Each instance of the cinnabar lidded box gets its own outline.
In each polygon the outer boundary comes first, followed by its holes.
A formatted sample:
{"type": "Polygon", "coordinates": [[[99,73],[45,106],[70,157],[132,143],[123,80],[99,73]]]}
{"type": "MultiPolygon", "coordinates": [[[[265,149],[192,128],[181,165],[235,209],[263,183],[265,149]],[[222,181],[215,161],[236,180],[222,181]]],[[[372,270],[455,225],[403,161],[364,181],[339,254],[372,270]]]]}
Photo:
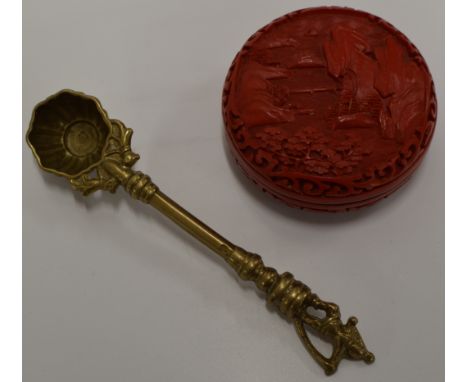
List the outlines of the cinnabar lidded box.
{"type": "Polygon", "coordinates": [[[343,211],[370,205],[391,194],[406,182],[424,157],[434,132],[437,107],[433,81],[426,63],[416,47],[397,29],[377,16],[347,8],[322,7],[305,9],[287,14],[264,27],[251,36],[234,59],[227,75],[223,92],[223,114],[226,132],[233,155],[245,174],[265,191],[291,206],[320,211],[343,211]]]}

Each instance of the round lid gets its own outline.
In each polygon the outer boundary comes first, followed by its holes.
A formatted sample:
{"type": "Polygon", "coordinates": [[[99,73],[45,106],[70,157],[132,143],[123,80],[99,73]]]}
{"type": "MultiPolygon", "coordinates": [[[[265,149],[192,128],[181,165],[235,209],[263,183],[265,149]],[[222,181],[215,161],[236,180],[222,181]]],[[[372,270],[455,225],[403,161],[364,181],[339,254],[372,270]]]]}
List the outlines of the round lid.
{"type": "Polygon", "coordinates": [[[306,9],[287,14],[264,27],[250,37],[232,63],[227,76],[223,93],[223,114],[227,136],[234,156],[246,175],[267,192],[291,206],[322,211],[342,211],[369,205],[387,196],[401,186],[418,166],[432,138],[436,119],[436,100],[432,78],[423,58],[415,46],[396,28],[376,16],[347,8],[323,7],[306,9]]]}

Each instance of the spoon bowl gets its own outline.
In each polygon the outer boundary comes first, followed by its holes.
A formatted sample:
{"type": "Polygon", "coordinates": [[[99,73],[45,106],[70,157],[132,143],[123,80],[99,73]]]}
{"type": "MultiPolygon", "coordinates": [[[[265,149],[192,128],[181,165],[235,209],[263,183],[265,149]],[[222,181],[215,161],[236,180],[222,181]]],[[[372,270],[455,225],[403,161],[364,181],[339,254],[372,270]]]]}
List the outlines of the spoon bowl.
{"type": "Polygon", "coordinates": [[[36,106],[33,112],[29,129],[27,135],[27,141],[33,152],[40,166],[45,170],[66,177],[75,177],[88,172],[100,164],[110,135],[112,130],[112,126],[106,112],[96,98],[82,93],[67,89],[54,94],[36,106]]]}

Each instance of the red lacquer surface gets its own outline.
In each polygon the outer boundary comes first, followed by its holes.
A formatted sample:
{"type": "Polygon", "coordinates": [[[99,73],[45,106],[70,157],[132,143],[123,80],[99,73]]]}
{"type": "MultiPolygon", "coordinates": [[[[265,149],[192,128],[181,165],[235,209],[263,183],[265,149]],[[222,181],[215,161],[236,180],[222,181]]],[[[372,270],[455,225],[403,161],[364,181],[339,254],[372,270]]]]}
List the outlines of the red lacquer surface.
{"type": "Polygon", "coordinates": [[[420,162],[431,140],[436,121],[436,101],[432,79],[426,64],[419,52],[403,34],[378,17],[352,9],[331,7],[333,8],[312,8],[294,12],[277,19],[254,34],[245,44],[234,60],[226,79],[223,95],[223,114],[228,138],[234,156],[248,177],[272,195],[292,206],[316,210],[335,211],[357,208],[374,203],[399,188],[408,178],[420,162]]]}

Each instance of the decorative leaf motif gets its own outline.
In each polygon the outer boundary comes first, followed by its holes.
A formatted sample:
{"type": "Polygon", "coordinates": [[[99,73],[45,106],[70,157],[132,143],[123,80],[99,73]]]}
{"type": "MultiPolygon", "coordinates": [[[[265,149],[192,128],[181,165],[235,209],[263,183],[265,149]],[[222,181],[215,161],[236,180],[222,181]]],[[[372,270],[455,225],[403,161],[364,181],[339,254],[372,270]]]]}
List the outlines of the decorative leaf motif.
{"type": "MultiPolygon", "coordinates": [[[[139,155],[135,153],[131,150],[131,140],[133,132],[132,129],[128,128],[119,120],[112,119],[112,132],[105,150],[105,154],[103,155],[103,159],[111,159],[116,161],[127,167],[133,166],[139,158],[139,155]]],[[[115,192],[120,183],[118,180],[111,176],[101,167],[97,167],[96,172],[96,176],[92,178],[87,174],[74,178],[70,179],[71,185],[85,196],[99,190],[115,192]]]]}
{"type": "Polygon", "coordinates": [[[85,196],[99,190],[105,190],[114,193],[119,185],[119,182],[115,178],[101,174],[101,175],[95,178],[90,178],[86,174],[76,178],[70,179],[70,182],[73,188],[81,192],[85,196]]]}

